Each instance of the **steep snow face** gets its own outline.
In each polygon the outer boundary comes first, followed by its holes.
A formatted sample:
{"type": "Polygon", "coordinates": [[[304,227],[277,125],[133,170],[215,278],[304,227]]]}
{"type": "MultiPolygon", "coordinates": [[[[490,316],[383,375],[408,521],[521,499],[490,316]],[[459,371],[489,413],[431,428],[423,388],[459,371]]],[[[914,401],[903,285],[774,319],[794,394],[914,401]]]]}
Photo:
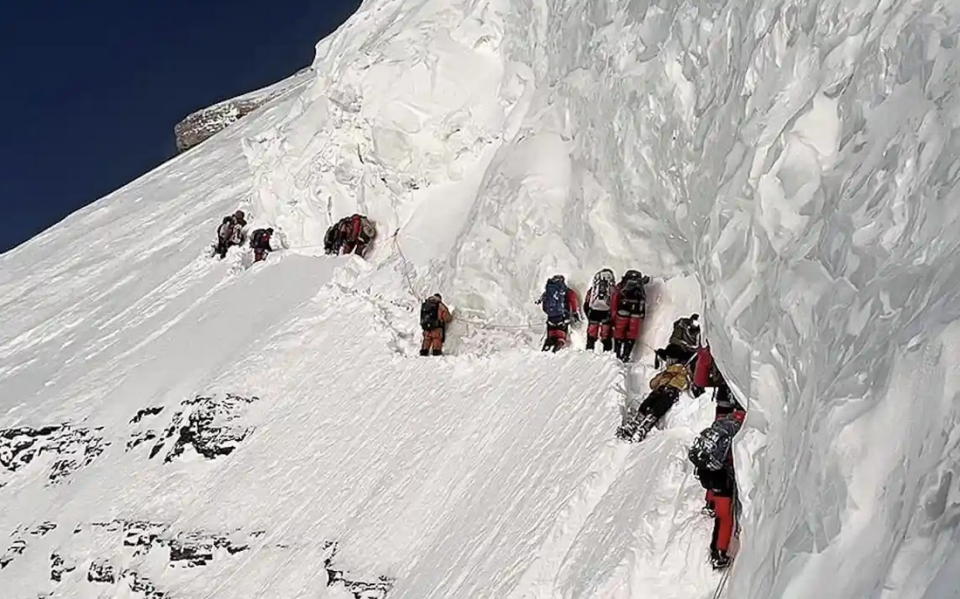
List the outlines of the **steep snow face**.
{"type": "MultiPolygon", "coordinates": [[[[523,324],[537,318],[531,301],[545,275],[560,270],[580,284],[600,265],[636,266],[662,276],[694,271],[702,281],[710,334],[721,364],[748,397],[754,411],[739,465],[747,493],[744,547],[730,586],[738,596],[919,596],[956,545],[953,523],[958,492],[954,363],[957,328],[956,192],[958,8],[946,2],[623,2],[548,0],[540,2],[368,2],[343,30],[318,46],[318,81],[290,121],[249,144],[261,202],[310,202],[306,223],[323,223],[353,209],[370,213],[397,242],[379,248],[384,260],[400,246],[416,266],[413,290],[456,289],[464,311],[498,323],[523,324]]],[[[321,227],[299,232],[303,244],[315,243],[321,227]]]]}
{"type": "Polygon", "coordinates": [[[0,559],[0,587],[14,596],[274,597],[710,597],[721,580],[704,566],[710,524],[696,514],[702,495],[683,454],[711,408],[686,396],[651,439],[635,449],[611,441],[623,401],[643,396],[651,347],[664,344],[674,317],[701,310],[721,366],[750,402],[751,413],[736,452],[744,504],[742,547],[726,589],[736,597],[940,598],[957,578],[957,382],[955,222],[958,9],[942,2],[675,2],[382,0],[367,2],[338,32],[318,45],[313,82],[0,258],[0,502],[0,532],[11,539],[0,559]],[[656,277],[639,365],[624,374],[609,357],[535,352],[542,319],[533,303],[546,275],[563,271],[580,291],[601,266],[637,267],[656,277]],[[253,226],[275,224],[285,250],[252,267],[242,251],[219,263],[204,255],[220,217],[239,206],[253,213],[253,226]],[[354,210],[372,215],[381,233],[368,262],[323,257],[318,248],[327,225],[354,210]],[[417,359],[416,298],[439,289],[456,310],[445,359],[417,359]]]}

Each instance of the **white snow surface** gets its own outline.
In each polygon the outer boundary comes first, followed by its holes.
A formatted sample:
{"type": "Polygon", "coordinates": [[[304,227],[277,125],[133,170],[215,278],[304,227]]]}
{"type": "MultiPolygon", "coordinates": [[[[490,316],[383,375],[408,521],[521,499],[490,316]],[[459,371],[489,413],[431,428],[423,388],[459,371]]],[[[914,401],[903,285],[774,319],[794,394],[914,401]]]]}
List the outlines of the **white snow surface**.
{"type": "Polygon", "coordinates": [[[673,319],[698,310],[721,366],[751,409],[735,451],[743,504],[741,547],[721,596],[758,599],[938,599],[958,596],[960,519],[958,174],[960,167],[960,6],[938,0],[783,1],[371,0],[317,48],[312,83],[273,101],[238,124],[0,257],[0,431],[17,429],[0,452],[0,552],[0,597],[275,598],[357,597],[464,598],[710,598],[723,580],[705,564],[711,523],[698,514],[703,494],[685,457],[690,441],[711,419],[712,405],[686,396],[648,440],[633,447],[612,440],[622,404],[643,397],[652,348],[665,345],[673,319]],[[613,358],[573,350],[540,354],[541,314],[533,303],[547,275],[562,271],[583,295],[594,270],[637,268],[655,277],[638,365],[625,372],[613,358]],[[251,226],[276,225],[282,249],[254,267],[243,250],[214,262],[208,247],[220,218],[240,206],[253,214],[251,226]],[[324,257],[320,245],[326,226],[354,210],[370,215],[380,232],[369,259],[324,257]],[[220,398],[212,423],[230,432],[231,453],[211,459],[173,443],[184,420],[203,413],[196,396],[220,398]],[[436,290],[455,310],[445,358],[418,358],[417,299],[436,290]],[[217,539],[203,565],[175,559],[175,549],[196,538],[217,539]],[[65,425],[36,438],[24,430],[65,425]]]}

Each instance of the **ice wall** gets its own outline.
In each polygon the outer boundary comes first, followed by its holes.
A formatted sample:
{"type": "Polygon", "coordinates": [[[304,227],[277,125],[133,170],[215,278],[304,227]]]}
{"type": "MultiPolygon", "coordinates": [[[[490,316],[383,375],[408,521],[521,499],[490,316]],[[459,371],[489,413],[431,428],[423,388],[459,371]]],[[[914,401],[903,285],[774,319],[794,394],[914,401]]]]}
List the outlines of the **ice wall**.
{"type": "Polygon", "coordinates": [[[739,461],[749,491],[743,550],[730,585],[733,597],[918,597],[957,542],[957,448],[954,362],[957,356],[958,276],[956,216],[959,7],[943,2],[572,2],[520,3],[523,20],[508,20],[509,57],[530,64],[540,93],[533,101],[548,104],[570,140],[570,153],[611,197],[621,227],[638,213],[655,217],[668,233],[661,238],[702,280],[714,344],[721,350],[721,364],[750,398],[755,428],[739,461]],[[541,45],[528,43],[535,30],[541,45]]]}
{"type": "Polygon", "coordinates": [[[286,228],[294,246],[316,244],[324,228],[341,214],[360,209],[377,219],[383,237],[374,258],[385,268],[397,263],[398,245],[409,255],[420,292],[438,286],[456,291],[462,308],[499,322],[522,322],[536,314],[529,303],[545,275],[561,270],[580,286],[598,266],[638,266],[660,277],[694,271],[702,282],[711,338],[726,372],[750,399],[752,415],[738,458],[745,493],[744,542],[730,588],[737,597],[919,597],[957,545],[957,409],[954,405],[958,273],[956,219],[958,35],[960,8],[947,2],[864,0],[858,2],[517,0],[513,1],[395,0],[367,2],[338,33],[317,45],[317,80],[283,124],[246,142],[261,210],[286,228]]]}

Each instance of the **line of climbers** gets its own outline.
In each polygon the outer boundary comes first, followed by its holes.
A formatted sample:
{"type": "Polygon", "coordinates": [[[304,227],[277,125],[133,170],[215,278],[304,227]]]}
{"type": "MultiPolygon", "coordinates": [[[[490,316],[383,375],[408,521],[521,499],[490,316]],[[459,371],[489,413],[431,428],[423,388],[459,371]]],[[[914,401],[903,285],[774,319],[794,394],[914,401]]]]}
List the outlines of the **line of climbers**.
{"type": "MultiPolygon", "coordinates": [[[[696,469],[696,475],[707,494],[703,512],[715,519],[710,548],[713,568],[722,569],[730,565],[730,545],[737,532],[738,501],[731,445],[745,417],[745,409],[736,399],[714,361],[708,345],[701,346],[699,314],[674,321],[671,336],[666,347],[655,350],[655,368],[664,368],[649,383],[651,392],[617,430],[616,437],[634,442],[642,441],[678,401],[681,393],[689,390],[694,397],[702,395],[708,386],[714,389],[713,399],[716,403],[715,422],[698,436],[687,454],[696,469]]],[[[651,280],[636,270],[627,270],[618,284],[612,269],[604,268],[595,274],[583,304],[588,323],[586,349],[593,352],[599,339],[603,352],[612,350],[622,362],[630,361],[646,312],[645,287],[651,280]]],[[[567,345],[570,324],[581,320],[577,293],[567,286],[563,274],[549,277],[543,292],[537,301],[546,315],[546,334],[542,350],[555,352],[567,345]]],[[[339,221],[325,232],[324,249],[327,254],[354,253],[362,257],[376,235],[375,227],[365,216],[354,214],[339,221]]],[[[420,356],[440,356],[452,314],[437,292],[422,303],[420,317],[423,334],[420,356]]],[[[224,218],[219,228],[215,253],[223,259],[230,247],[243,245],[247,223],[244,212],[240,210],[224,218]]],[[[249,237],[256,261],[264,260],[271,247],[272,228],[255,229],[249,237]]]]}
{"type": "Polygon", "coordinates": [[[706,493],[704,513],[714,519],[714,527],[710,546],[712,566],[716,569],[725,569],[731,562],[730,545],[737,532],[737,516],[739,512],[732,452],[732,442],[745,417],[745,409],[736,399],[715,362],[708,345],[701,346],[699,314],[675,320],[668,346],[655,351],[657,368],[664,368],[649,383],[651,390],[632,416],[626,416],[616,433],[618,438],[634,442],[642,441],[677,402],[682,392],[689,391],[694,398],[704,395],[706,387],[713,388],[713,399],[716,404],[715,419],[712,425],[699,434],[688,453],[688,458],[694,466],[696,475],[706,493]]]}
{"type": "MultiPolygon", "coordinates": [[[[632,415],[626,415],[616,434],[618,438],[634,442],[642,441],[678,401],[682,392],[689,391],[696,399],[711,387],[716,406],[714,423],[699,434],[687,456],[696,469],[696,475],[706,492],[704,513],[714,519],[714,525],[710,548],[710,559],[714,569],[725,569],[731,562],[730,547],[737,530],[738,504],[731,445],[744,419],[745,411],[728,386],[713,358],[708,345],[701,345],[701,332],[698,314],[676,319],[666,347],[655,350],[655,368],[662,369],[649,383],[651,391],[632,415]]],[[[629,270],[617,285],[611,269],[602,269],[595,277],[585,301],[588,323],[587,350],[593,351],[599,338],[604,351],[614,349],[619,360],[629,361],[645,315],[645,297],[643,288],[651,279],[634,270],[629,270]]],[[[548,280],[545,291],[537,301],[547,315],[547,333],[542,350],[556,351],[566,345],[570,322],[580,322],[577,295],[566,285],[563,275],[555,275],[548,280]]],[[[423,335],[420,356],[441,356],[447,325],[453,318],[438,292],[427,299],[421,305],[420,319],[423,335]]]]}
{"type": "MultiPolygon", "coordinates": [[[[217,231],[217,242],[215,246],[215,252],[221,259],[225,258],[230,247],[237,246],[242,246],[247,237],[246,232],[247,223],[244,211],[238,209],[234,214],[224,217],[217,231]]],[[[249,236],[249,246],[254,252],[254,262],[264,260],[271,249],[271,241],[274,231],[273,227],[255,229],[249,236]]]]}
{"type": "MultiPolygon", "coordinates": [[[[599,339],[603,351],[614,350],[615,355],[624,362],[629,361],[638,338],[646,311],[645,287],[651,279],[632,269],[625,272],[618,284],[612,269],[604,268],[596,273],[584,300],[584,310],[588,324],[586,350],[594,350],[599,339]]],[[[555,352],[567,345],[570,323],[581,321],[577,293],[567,286],[563,275],[557,274],[548,279],[545,289],[536,303],[541,305],[547,320],[547,331],[542,350],[555,352]]]]}
{"type": "MultiPolygon", "coordinates": [[[[224,217],[217,231],[217,240],[213,253],[223,259],[231,247],[242,247],[245,241],[249,238],[249,247],[253,250],[255,263],[264,260],[272,249],[271,244],[274,232],[272,227],[254,229],[248,236],[247,231],[248,225],[244,211],[238,210],[231,215],[224,217]]],[[[376,227],[366,216],[354,214],[342,219],[327,229],[324,238],[324,251],[328,254],[354,254],[363,257],[376,235],[376,227]]]]}

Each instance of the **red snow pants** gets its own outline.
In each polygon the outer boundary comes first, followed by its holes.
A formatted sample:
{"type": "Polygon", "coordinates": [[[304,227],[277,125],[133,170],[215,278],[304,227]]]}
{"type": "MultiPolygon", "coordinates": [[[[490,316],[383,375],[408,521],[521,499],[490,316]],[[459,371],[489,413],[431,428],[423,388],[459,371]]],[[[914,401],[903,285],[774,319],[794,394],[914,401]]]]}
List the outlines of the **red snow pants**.
{"type": "Polygon", "coordinates": [[[547,339],[555,340],[557,346],[561,348],[565,346],[567,337],[567,334],[565,330],[557,328],[556,329],[548,327],[547,332],[547,339]]]}
{"type": "Polygon", "coordinates": [[[615,314],[614,318],[613,333],[614,339],[623,340],[634,340],[638,339],[642,322],[642,318],[638,315],[623,316],[615,314]]]}
{"type": "Polygon", "coordinates": [[[729,496],[722,496],[714,495],[713,500],[716,515],[713,536],[713,548],[724,553],[728,551],[734,530],[733,499],[729,496]]]}
{"type": "Polygon", "coordinates": [[[587,333],[588,337],[592,337],[603,340],[610,338],[610,325],[606,323],[590,322],[587,328],[587,333]]]}

